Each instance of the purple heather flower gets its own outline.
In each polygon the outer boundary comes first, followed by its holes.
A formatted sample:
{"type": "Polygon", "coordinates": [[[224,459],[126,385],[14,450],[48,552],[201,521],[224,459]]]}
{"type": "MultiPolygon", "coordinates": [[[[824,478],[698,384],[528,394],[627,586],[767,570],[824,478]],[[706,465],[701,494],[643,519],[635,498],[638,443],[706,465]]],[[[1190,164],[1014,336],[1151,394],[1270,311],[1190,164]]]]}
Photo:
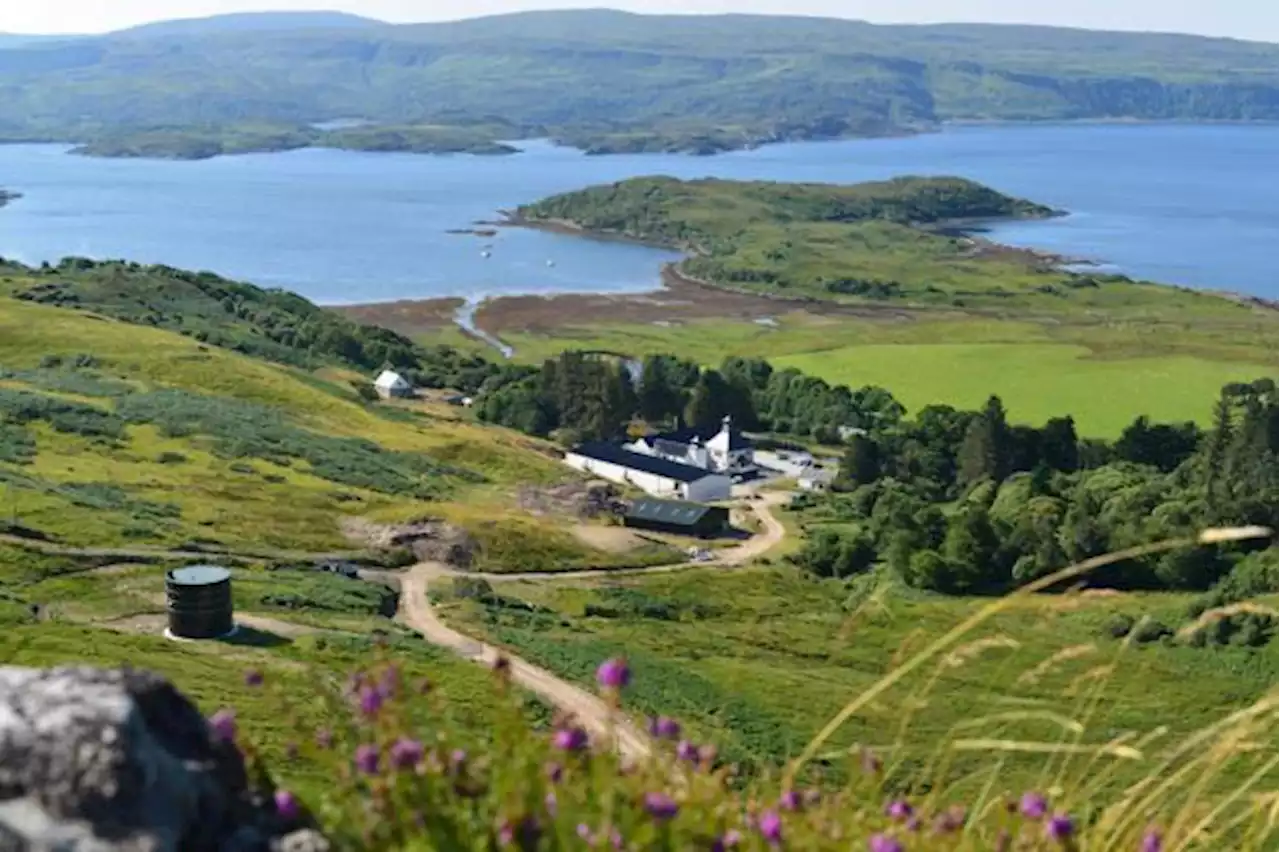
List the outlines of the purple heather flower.
{"type": "Polygon", "coordinates": [[[624,844],[623,837],[616,827],[610,827],[609,834],[610,845],[616,850],[621,850],[624,844]]]}
{"type": "Polygon", "coordinates": [[[390,748],[390,759],[393,766],[398,769],[410,769],[418,765],[423,759],[425,755],[425,749],[421,742],[409,738],[401,737],[390,748]]]}
{"type": "Polygon", "coordinates": [[[576,828],[576,832],[579,837],[588,843],[592,842],[593,834],[589,826],[584,823],[579,823],[576,828]]]}
{"type": "Polygon", "coordinates": [[[799,811],[802,807],[802,801],[799,793],[794,790],[788,790],[783,792],[779,799],[778,805],[781,809],[789,811],[799,811]]]}
{"type": "Polygon", "coordinates": [[[553,737],[553,743],[554,747],[563,751],[575,752],[585,749],[588,744],[588,737],[586,731],[580,727],[574,726],[557,730],[553,737]]]}
{"type": "Polygon", "coordinates": [[[318,747],[322,749],[327,749],[333,746],[334,736],[331,730],[325,728],[321,728],[316,730],[315,741],[318,747]]]}
{"type": "Polygon", "coordinates": [[[918,816],[913,814],[905,820],[904,827],[911,832],[918,832],[921,827],[921,822],[918,816]]]}
{"type": "Polygon", "coordinates": [[[596,671],[596,681],[603,689],[621,689],[631,682],[631,669],[627,667],[627,661],[620,657],[615,657],[610,660],[605,660],[596,671]]]}
{"type": "Polygon", "coordinates": [[[694,762],[698,761],[700,755],[698,747],[688,740],[682,740],[677,744],[676,751],[677,758],[683,761],[694,762]]]}
{"type": "Polygon", "coordinates": [[[720,837],[713,841],[711,848],[711,852],[725,852],[730,849],[737,847],[741,840],[741,834],[736,830],[730,829],[720,837]]]}
{"type": "Polygon", "coordinates": [[[244,679],[245,684],[250,687],[257,687],[262,685],[264,679],[262,671],[251,669],[245,672],[244,679]]]}
{"type": "Polygon", "coordinates": [[[554,762],[548,762],[545,767],[545,772],[547,779],[553,783],[559,783],[563,776],[563,767],[560,763],[554,762]]]}
{"type": "Polygon", "coordinates": [[[1163,847],[1162,836],[1160,832],[1155,828],[1151,828],[1146,831],[1140,843],[1140,852],[1162,852],[1163,847]]]}
{"type": "Polygon", "coordinates": [[[678,804],[669,796],[660,792],[651,792],[644,795],[644,808],[655,820],[665,821],[675,817],[679,809],[678,804]]]}
{"type": "Polygon", "coordinates": [[[1038,820],[1043,818],[1047,812],[1048,806],[1047,801],[1043,795],[1032,792],[1027,792],[1020,798],[1019,809],[1023,816],[1029,819],[1038,820]]]}
{"type": "Polygon", "coordinates": [[[777,844],[781,842],[782,836],[782,819],[776,811],[768,810],[761,813],[757,821],[757,828],[762,837],[771,844],[777,844]]]}
{"type": "Polygon", "coordinates": [[[897,821],[904,821],[908,819],[913,815],[914,811],[911,805],[906,800],[898,799],[890,802],[885,809],[885,814],[893,819],[897,821]]]}
{"type": "Polygon", "coordinates": [[[903,852],[903,847],[900,842],[894,838],[884,834],[876,834],[869,838],[868,843],[869,852],[903,852]]]}
{"type": "Polygon", "coordinates": [[[650,719],[648,730],[650,735],[656,738],[661,739],[675,740],[680,736],[681,730],[680,724],[674,719],[664,716],[659,716],[650,719]]]}
{"type": "Polygon", "coordinates": [[[355,763],[358,770],[365,774],[372,775],[377,773],[379,769],[380,757],[377,745],[367,744],[362,744],[355,750],[355,763]]]}
{"type": "Polygon", "coordinates": [[[375,716],[382,707],[384,699],[382,694],[375,687],[366,685],[360,688],[359,695],[359,704],[362,713],[370,717],[375,716]]]}
{"type": "Polygon", "coordinates": [[[394,665],[389,665],[381,674],[377,687],[379,693],[382,698],[387,699],[392,697],[397,693],[400,681],[400,673],[398,668],[394,665]]]}
{"type": "Polygon", "coordinates": [[[300,805],[295,795],[287,790],[281,789],[274,792],[274,800],[276,811],[283,819],[291,821],[297,819],[300,813],[300,805]]]}
{"type": "Polygon", "coordinates": [[[231,743],[235,741],[237,734],[236,716],[233,710],[225,708],[217,711],[208,720],[211,733],[216,741],[231,743]]]}
{"type": "Polygon", "coordinates": [[[1074,824],[1072,820],[1068,815],[1059,813],[1052,816],[1045,825],[1045,833],[1048,838],[1061,842],[1070,838],[1074,831],[1074,824]]]}
{"type": "Polygon", "coordinates": [[[460,749],[455,749],[450,753],[449,762],[449,767],[452,771],[461,772],[465,767],[468,757],[467,751],[460,749]]]}

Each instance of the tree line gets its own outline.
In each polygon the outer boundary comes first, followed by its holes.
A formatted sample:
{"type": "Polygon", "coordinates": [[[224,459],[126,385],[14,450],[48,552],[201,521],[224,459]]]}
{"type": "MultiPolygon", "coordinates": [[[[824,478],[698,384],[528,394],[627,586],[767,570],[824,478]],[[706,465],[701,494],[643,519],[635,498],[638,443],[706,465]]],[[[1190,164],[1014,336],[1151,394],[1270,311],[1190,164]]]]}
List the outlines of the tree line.
{"type": "Polygon", "coordinates": [[[482,419],[541,436],[554,436],[566,443],[589,439],[611,439],[625,435],[628,425],[638,420],[652,425],[712,428],[729,415],[739,427],[838,445],[851,430],[884,430],[899,422],[906,410],[886,389],[870,386],[855,390],[843,385],[834,385],[793,368],[778,371],[764,359],[729,357],[717,368],[703,368],[695,362],[669,355],[648,355],[638,363],[577,352],[567,352],[525,372],[511,370],[492,377],[483,387],[478,412],[482,419]]]}
{"type": "MultiPolygon", "coordinates": [[[[1197,534],[1206,527],[1251,524],[1277,526],[1277,389],[1272,379],[1223,386],[1211,427],[1203,431],[1191,423],[1159,424],[1138,416],[1114,442],[1078,438],[1071,417],[1051,419],[1041,428],[1010,424],[998,396],[977,412],[932,405],[890,428],[853,436],[843,457],[834,495],[800,501],[810,520],[826,524],[811,536],[796,561],[816,575],[848,577],[884,564],[913,586],[948,593],[1001,593],[1086,558],[1148,542],[1197,534]]],[[[1186,548],[1108,567],[1089,580],[1115,588],[1207,589],[1230,575],[1238,562],[1258,545],[1186,548]]]]}

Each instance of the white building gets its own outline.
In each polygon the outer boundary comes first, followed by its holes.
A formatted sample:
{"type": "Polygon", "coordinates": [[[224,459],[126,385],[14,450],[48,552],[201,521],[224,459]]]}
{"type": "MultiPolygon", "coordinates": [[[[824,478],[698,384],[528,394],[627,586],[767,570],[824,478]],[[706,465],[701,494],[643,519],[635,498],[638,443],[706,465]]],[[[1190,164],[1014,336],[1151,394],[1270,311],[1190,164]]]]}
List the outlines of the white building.
{"type": "Polygon", "coordinates": [[[731,418],[725,416],[718,430],[710,434],[694,429],[686,429],[644,437],[625,447],[635,452],[720,473],[739,475],[755,471],[754,451],[750,442],[738,431],[733,428],[731,418]]]}
{"type": "Polygon", "coordinates": [[[399,374],[390,370],[384,370],[377,378],[374,383],[374,387],[379,396],[383,398],[400,397],[407,397],[412,396],[413,392],[412,386],[399,374]]]}
{"type": "Polygon", "coordinates": [[[570,467],[613,482],[634,485],[649,494],[658,497],[677,498],[694,502],[708,502],[727,499],[731,496],[732,480],[730,476],[662,458],[632,451],[626,448],[603,442],[591,442],[578,446],[566,453],[564,460],[570,467]]]}

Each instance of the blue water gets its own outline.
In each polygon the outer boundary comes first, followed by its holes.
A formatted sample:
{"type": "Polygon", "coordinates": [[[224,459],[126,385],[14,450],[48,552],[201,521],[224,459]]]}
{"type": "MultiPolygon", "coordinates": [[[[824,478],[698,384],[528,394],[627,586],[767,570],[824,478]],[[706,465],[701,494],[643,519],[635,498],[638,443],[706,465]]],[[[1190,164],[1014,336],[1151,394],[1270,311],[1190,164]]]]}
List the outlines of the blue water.
{"type": "Polygon", "coordinates": [[[0,212],[0,255],[32,263],[73,255],[124,258],[216,272],[267,286],[281,286],[328,304],[446,296],[480,297],[519,293],[644,291],[657,285],[659,265],[673,254],[638,246],[594,241],[523,229],[503,229],[492,239],[444,233],[549,194],[642,174],[849,183],[904,174],[956,174],[1071,212],[1065,219],[996,226],[993,238],[1092,259],[1137,278],[1270,296],[1277,295],[1277,126],[1073,125],[961,128],[913,138],[780,145],[704,158],[677,155],[591,156],[534,142],[521,154],[504,157],[430,156],[309,150],[188,162],[93,159],[66,155],[59,145],[0,146],[0,186],[25,195],[0,212]]]}

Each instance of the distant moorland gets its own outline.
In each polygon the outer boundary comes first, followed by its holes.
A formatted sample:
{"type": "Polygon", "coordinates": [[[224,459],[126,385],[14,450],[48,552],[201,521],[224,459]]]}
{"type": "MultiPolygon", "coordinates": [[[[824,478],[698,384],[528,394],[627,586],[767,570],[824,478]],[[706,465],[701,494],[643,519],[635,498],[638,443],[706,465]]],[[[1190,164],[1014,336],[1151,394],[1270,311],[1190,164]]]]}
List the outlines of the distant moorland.
{"type": "Polygon", "coordinates": [[[1276,45],[1188,36],[987,25],[873,25],[856,21],[756,16],[642,16],[602,9],[516,14],[438,24],[391,26],[355,17],[240,16],[154,25],[101,37],[0,42],[0,139],[66,141],[84,144],[86,154],[180,157],[315,144],[313,124],[356,118],[387,128],[453,125],[484,136],[466,142],[423,141],[420,130],[401,138],[328,140],[376,150],[488,150],[501,138],[548,136],[593,152],[673,150],[703,153],[785,140],[908,133],[962,121],[1123,120],[1271,121],[1277,119],[1276,45]]]}

